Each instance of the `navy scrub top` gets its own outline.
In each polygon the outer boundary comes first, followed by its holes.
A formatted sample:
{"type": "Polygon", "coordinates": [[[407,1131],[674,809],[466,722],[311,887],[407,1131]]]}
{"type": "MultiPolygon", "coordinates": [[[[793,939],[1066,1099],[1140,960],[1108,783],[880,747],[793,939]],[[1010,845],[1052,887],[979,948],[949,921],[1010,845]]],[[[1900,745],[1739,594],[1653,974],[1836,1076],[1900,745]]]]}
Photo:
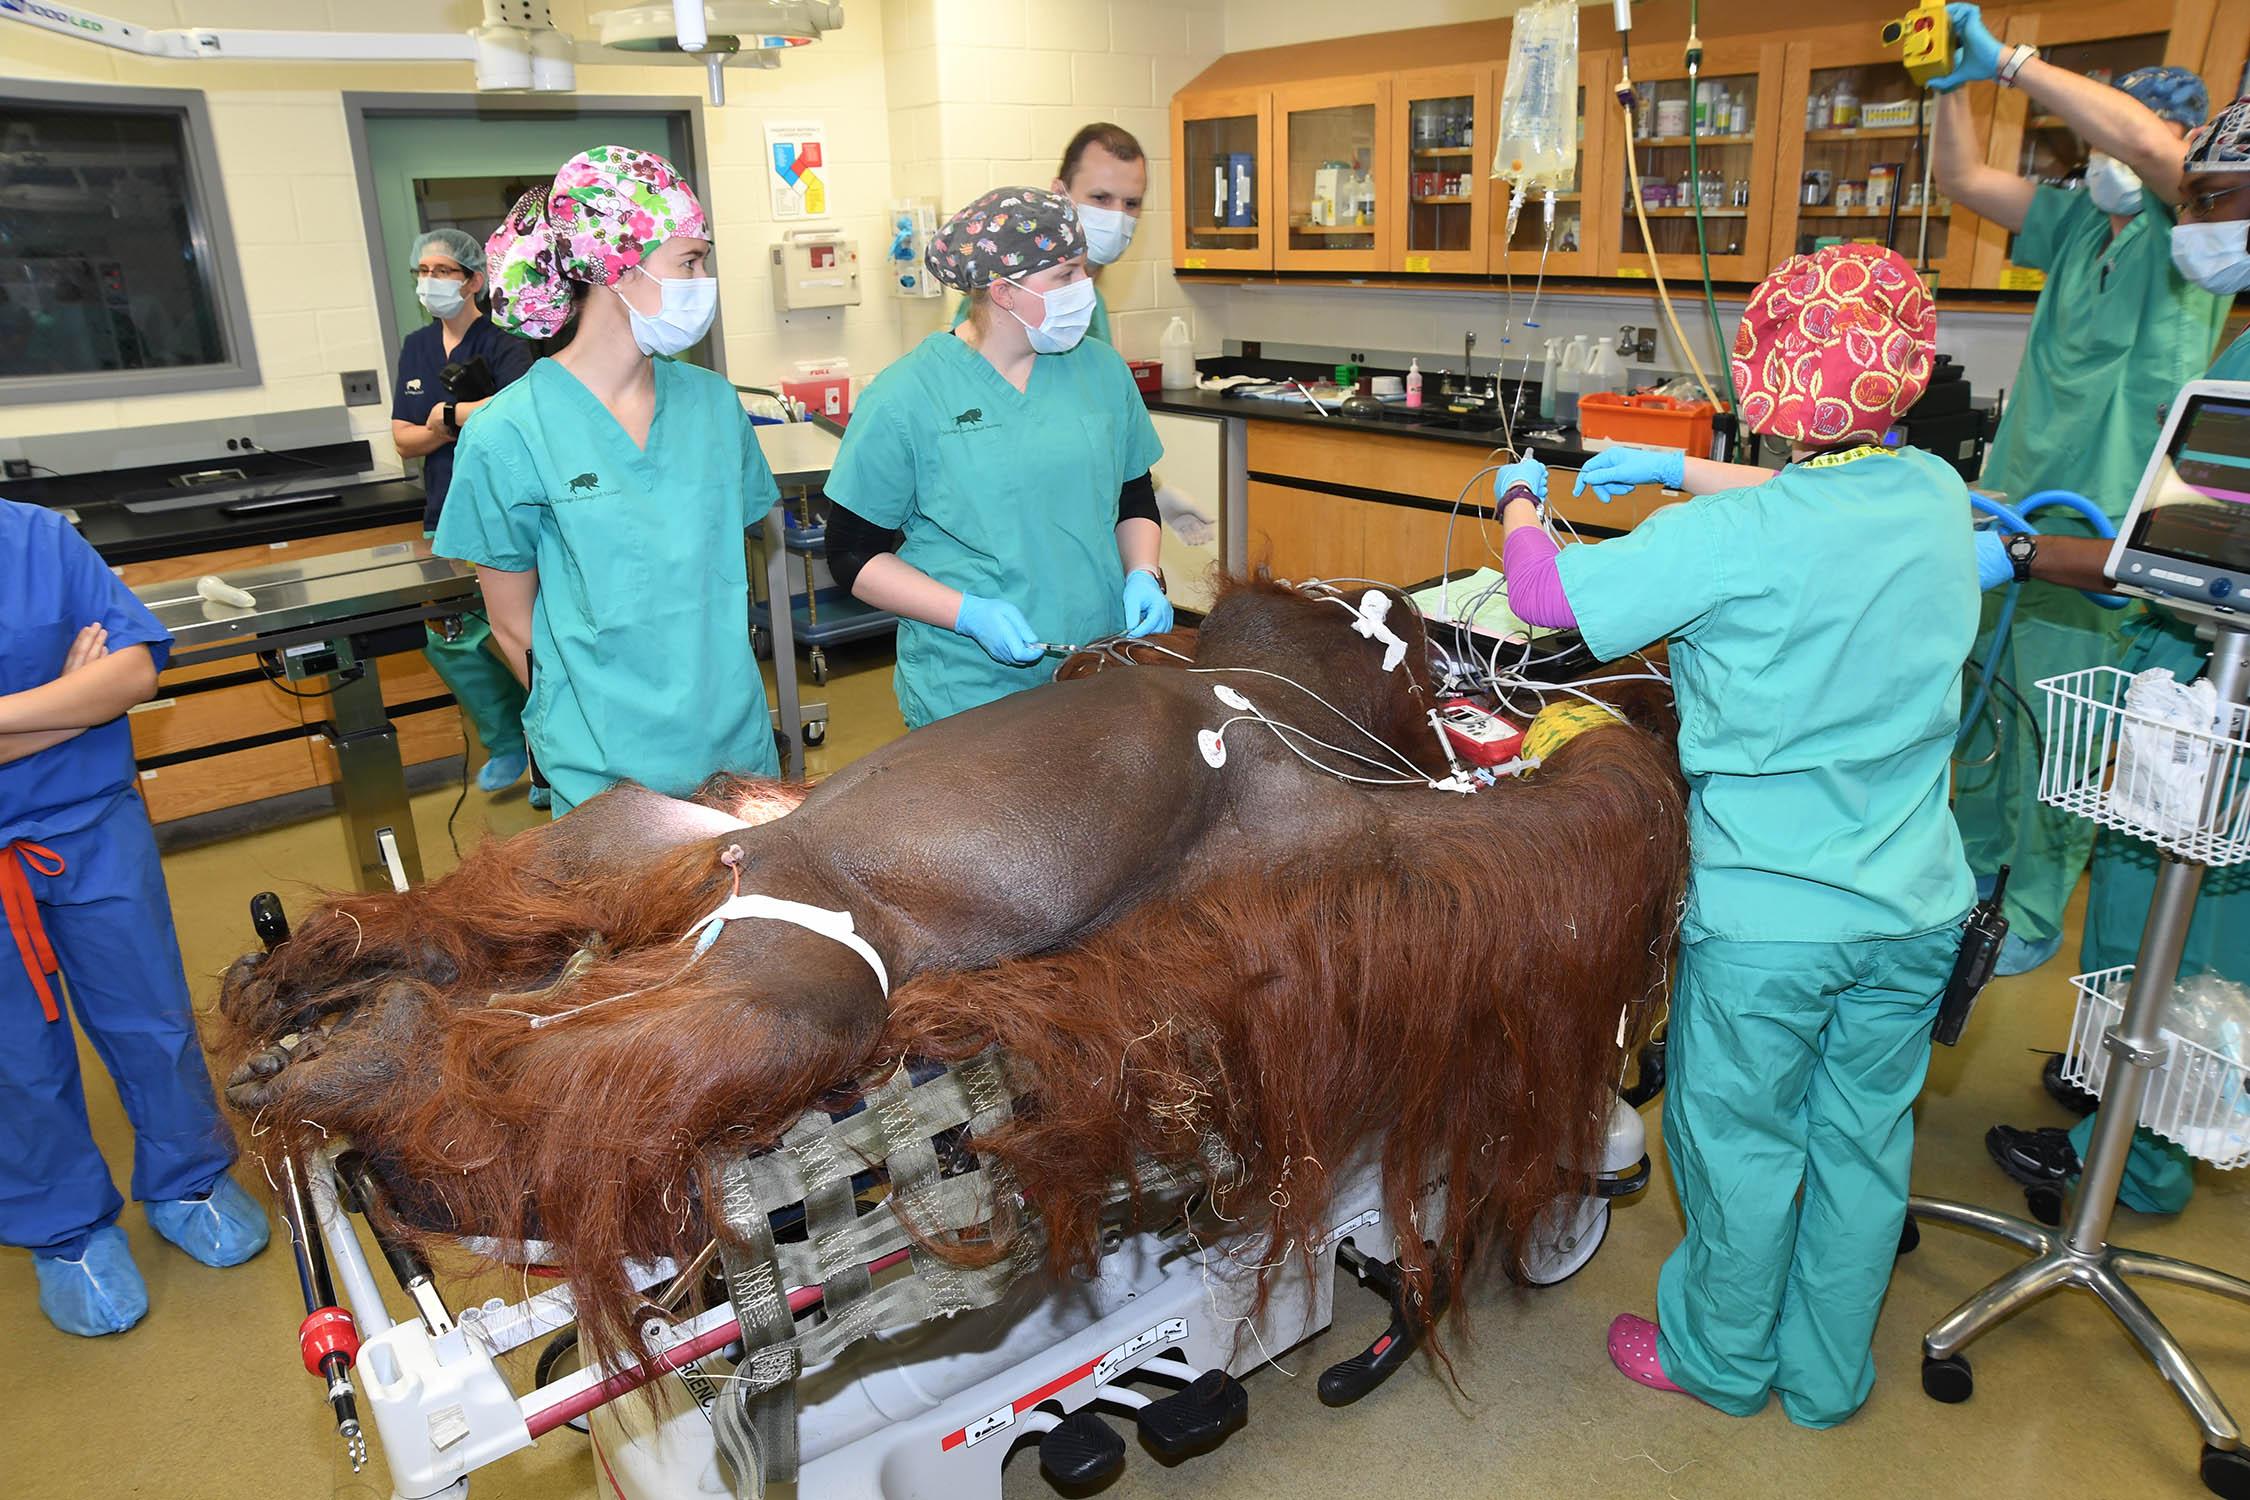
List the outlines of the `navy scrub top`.
{"type": "MultiPolygon", "coordinates": [[[[391,418],[415,425],[426,424],[431,409],[448,399],[440,376],[445,365],[483,356],[499,388],[503,389],[527,372],[536,356],[530,343],[499,330],[487,316],[477,317],[450,356],[443,349],[443,324],[433,321],[407,335],[401,343],[391,418]]],[[[424,531],[435,531],[453,472],[457,442],[441,445],[423,458],[422,480],[425,490],[424,531]]]]}

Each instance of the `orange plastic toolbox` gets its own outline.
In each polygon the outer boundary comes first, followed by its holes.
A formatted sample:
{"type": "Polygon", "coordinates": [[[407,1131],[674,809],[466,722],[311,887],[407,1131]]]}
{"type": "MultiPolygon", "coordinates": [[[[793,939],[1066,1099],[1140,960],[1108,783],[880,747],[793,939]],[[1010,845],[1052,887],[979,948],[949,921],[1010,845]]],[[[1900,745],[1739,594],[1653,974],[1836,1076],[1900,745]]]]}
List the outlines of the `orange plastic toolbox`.
{"type": "Polygon", "coordinates": [[[1628,443],[1682,449],[1691,457],[1709,456],[1715,408],[1706,401],[1688,401],[1656,394],[1630,395],[1611,392],[1587,392],[1579,398],[1579,426],[1583,436],[1604,438],[1628,443]]]}

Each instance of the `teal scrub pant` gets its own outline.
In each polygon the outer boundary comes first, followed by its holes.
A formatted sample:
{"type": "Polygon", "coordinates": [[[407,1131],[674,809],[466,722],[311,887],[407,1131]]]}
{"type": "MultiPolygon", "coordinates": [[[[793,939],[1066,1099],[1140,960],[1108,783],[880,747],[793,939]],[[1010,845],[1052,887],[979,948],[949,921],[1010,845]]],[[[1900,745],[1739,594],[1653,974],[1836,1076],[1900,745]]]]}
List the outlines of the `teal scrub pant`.
{"type": "Polygon", "coordinates": [[[434,624],[427,631],[424,650],[426,656],[472,724],[488,758],[526,752],[521,718],[526,699],[525,691],[491,645],[490,627],[481,616],[463,615],[460,638],[447,642],[434,624]]]}
{"type": "Polygon", "coordinates": [[[1685,1238],[1663,1266],[1658,1287],[1659,1354],[1665,1375],[1721,1411],[1750,1416],[1776,1391],[1793,1423],[1821,1429],[1845,1420],[1863,1403],[1873,1383],[1872,1334],[1891,1274],[1906,1209],[1912,1140],[1911,1106],[1925,1079],[1937,1004],[1959,950],[1960,932],[1952,924],[1920,936],[1821,943],[1703,939],[1683,946],[1671,1022],[1663,1136],[1686,1222],[1685,1238]]]}

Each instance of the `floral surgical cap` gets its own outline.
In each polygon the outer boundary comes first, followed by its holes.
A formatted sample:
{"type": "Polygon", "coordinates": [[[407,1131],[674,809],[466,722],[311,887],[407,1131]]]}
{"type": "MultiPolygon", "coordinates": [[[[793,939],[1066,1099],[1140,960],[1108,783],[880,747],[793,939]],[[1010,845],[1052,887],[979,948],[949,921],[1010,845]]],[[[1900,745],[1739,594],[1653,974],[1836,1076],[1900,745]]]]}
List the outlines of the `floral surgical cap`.
{"type": "Polygon", "coordinates": [[[1732,373],[1741,398],[1741,417],[1752,430],[1807,446],[1876,441],[1924,392],[1931,374],[1937,314],[1927,289],[1903,257],[1882,247],[1844,243],[1788,258],[1756,289],[1738,326],[1732,349],[1732,373]]]}
{"type": "Polygon", "coordinates": [[[2187,152],[2181,167],[2183,175],[2250,170],[2250,96],[2244,96],[2227,106],[2205,126],[2190,137],[2187,152]]]}
{"type": "Polygon", "coordinates": [[[669,160],[653,153],[612,145],[593,148],[566,162],[550,185],[526,192],[487,242],[495,323],[534,339],[553,336],[569,321],[577,284],[611,286],[665,241],[677,237],[711,238],[706,216],[691,187],[669,160]]]}
{"type": "Polygon", "coordinates": [[[2209,92],[2202,79],[2189,69],[2176,66],[2150,66],[2133,70],[2115,81],[2114,86],[2130,95],[2163,119],[2192,129],[2202,123],[2209,109],[2209,92]]]}
{"type": "Polygon", "coordinates": [[[929,270],[941,283],[966,293],[982,289],[995,280],[1029,275],[1084,253],[1084,239],[1073,201],[1064,195],[1033,187],[1004,187],[988,192],[948,219],[933,239],[924,257],[929,270]]]}

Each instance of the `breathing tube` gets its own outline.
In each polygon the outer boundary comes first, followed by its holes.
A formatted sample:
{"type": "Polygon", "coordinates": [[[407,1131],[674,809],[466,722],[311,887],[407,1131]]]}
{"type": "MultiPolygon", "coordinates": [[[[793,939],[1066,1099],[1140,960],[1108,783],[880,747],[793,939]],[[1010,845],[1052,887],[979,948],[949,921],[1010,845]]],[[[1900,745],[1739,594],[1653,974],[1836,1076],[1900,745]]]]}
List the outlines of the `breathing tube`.
{"type": "MultiPolygon", "coordinates": [[[[2065,490],[2053,489],[2035,493],[2014,509],[2000,501],[1971,492],[1972,508],[1995,518],[2016,531],[2037,534],[2037,529],[2027,517],[2043,509],[2065,509],[2078,513],[2104,539],[2114,539],[2117,530],[2106,514],[2085,497],[2065,490]]],[[[2021,579],[2009,583],[1994,625],[1992,642],[1980,667],[1979,681],[1957,732],[1956,751],[1965,744],[1985,704],[2001,654],[2005,646],[2023,584],[2021,579]]],[[[2118,594],[2082,591],[2087,599],[2104,609],[2124,609],[2131,600],[2118,594]]]]}

